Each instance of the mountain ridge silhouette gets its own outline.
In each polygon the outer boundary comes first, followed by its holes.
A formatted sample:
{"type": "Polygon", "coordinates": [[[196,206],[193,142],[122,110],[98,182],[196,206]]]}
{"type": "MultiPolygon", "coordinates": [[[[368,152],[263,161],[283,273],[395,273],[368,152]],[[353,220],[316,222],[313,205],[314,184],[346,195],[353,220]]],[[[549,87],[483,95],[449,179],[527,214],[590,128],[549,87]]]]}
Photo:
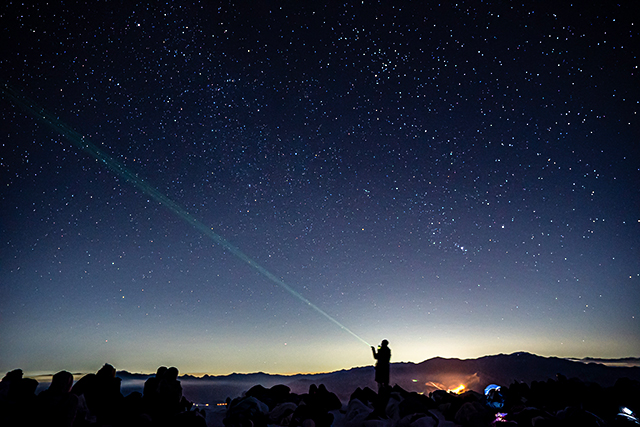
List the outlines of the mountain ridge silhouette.
{"type": "MultiPolygon", "coordinates": [[[[545,381],[556,378],[558,373],[568,378],[577,378],[586,383],[593,382],[605,387],[612,386],[617,379],[624,377],[640,381],[640,367],[608,366],[601,363],[585,362],[555,357],[546,357],[524,352],[491,355],[473,359],[466,359],[435,357],[419,363],[407,362],[391,363],[391,385],[396,384],[408,391],[414,391],[427,394],[437,389],[452,389],[463,384],[467,390],[482,392],[487,385],[492,384],[507,386],[514,382],[530,384],[535,381],[545,381]]],[[[235,397],[257,384],[268,387],[278,384],[288,385],[293,393],[306,393],[311,384],[323,384],[343,400],[347,400],[355,389],[367,387],[376,389],[373,366],[363,366],[326,373],[282,375],[259,372],[246,374],[236,373],[226,375],[197,377],[190,375],[180,376],[186,394],[206,395],[209,401],[221,401],[228,397],[235,397]]],[[[145,379],[151,375],[135,374],[122,371],[117,373],[123,380],[132,379],[145,379]]]]}

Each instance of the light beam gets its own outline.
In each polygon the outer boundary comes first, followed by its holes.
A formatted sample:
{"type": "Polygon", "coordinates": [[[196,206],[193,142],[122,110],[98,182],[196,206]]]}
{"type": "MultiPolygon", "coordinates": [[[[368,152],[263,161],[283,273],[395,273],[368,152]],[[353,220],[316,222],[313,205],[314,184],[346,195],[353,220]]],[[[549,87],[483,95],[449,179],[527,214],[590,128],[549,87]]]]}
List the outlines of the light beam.
{"type": "Polygon", "coordinates": [[[197,219],[184,208],[159,191],[142,178],[128,169],[125,165],[101,150],[82,135],[64,123],[40,106],[34,101],[25,96],[20,94],[5,82],[2,86],[2,92],[5,97],[35,118],[47,124],[77,147],[85,151],[102,163],[112,171],[138,188],[151,198],[163,205],[183,220],[246,263],[280,287],[301,301],[344,331],[348,333],[364,344],[370,346],[366,341],[299,293],[224,238],[213,231],[213,229],[197,219]]]}

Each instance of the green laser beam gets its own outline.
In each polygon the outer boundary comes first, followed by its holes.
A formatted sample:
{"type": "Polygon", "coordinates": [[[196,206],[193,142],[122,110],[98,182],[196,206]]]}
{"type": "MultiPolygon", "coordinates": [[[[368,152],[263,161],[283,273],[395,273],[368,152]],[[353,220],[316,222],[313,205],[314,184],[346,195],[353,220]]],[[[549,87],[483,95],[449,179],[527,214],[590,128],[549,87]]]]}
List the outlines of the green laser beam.
{"type": "Polygon", "coordinates": [[[203,234],[209,237],[216,243],[228,250],[237,257],[255,269],[260,273],[346,332],[368,346],[371,346],[367,342],[298,292],[217,233],[213,229],[197,219],[184,208],[159,191],[142,178],[128,169],[125,165],[101,150],[82,135],[64,123],[40,106],[34,101],[25,96],[20,94],[5,82],[2,86],[2,92],[5,97],[35,118],[47,124],[77,147],[87,152],[115,173],[128,181],[141,190],[151,198],[163,205],[203,234]]]}

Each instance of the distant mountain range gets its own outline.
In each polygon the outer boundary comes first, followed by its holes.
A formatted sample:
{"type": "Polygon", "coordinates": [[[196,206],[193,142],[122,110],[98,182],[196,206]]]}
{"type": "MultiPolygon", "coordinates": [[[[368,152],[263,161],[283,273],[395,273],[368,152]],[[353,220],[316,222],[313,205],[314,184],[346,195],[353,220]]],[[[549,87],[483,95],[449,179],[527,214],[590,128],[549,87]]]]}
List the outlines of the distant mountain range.
{"type": "MultiPolygon", "coordinates": [[[[522,352],[507,355],[503,354],[482,357],[477,359],[433,358],[420,363],[392,363],[391,368],[391,384],[397,384],[406,390],[428,393],[436,389],[453,389],[464,384],[465,389],[482,392],[487,385],[492,384],[507,386],[516,381],[527,383],[556,379],[556,374],[561,374],[568,378],[576,377],[585,382],[594,382],[606,387],[613,385],[618,378],[626,377],[640,382],[640,366],[609,366],[594,361],[617,365],[637,362],[640,358],[615,359],[586,359],[580,361],[551,357],[544,357],[522,352]]],[[[289,386],[293,392],[299,394],[307,392],[311,384],[325,384],[328,390],[334,392],[345,402],[357,388],[369,387],[375,390],[374,370],[371,366],[320,374],[304,374],[287,376],[259,373],[196,377],[186,375],[181,378],[185,396],[192,401],[214,403],[223,401],[228,397],[234,398],[258,383],[267,388],[277,384],[284,384],[289,386]]],[[[127,394],[126,387],[131,386],[140,391],[142,382],[149,375],[133,374],[123,371],[117,375],[123,379],[123,393],[127,394]]]]}
{"type": "Polygon", "coordinates": [[[586,357],[582,359],[567,359],[570,360],[588,362],[600,363],[613,365],[618,366],[624,365],[627,366],[640,366],[640,357],[631,357],[615,359],[597,358],[586,357]]]}

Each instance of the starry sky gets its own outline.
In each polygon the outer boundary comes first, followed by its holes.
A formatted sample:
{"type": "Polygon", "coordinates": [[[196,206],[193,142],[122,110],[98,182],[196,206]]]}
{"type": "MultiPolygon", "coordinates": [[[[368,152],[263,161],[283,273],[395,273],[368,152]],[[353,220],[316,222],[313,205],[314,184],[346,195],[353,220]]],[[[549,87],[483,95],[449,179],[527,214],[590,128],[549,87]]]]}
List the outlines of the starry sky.
{"type": "Polygon", "coordinates": [[[595,3],[533,2],[364,2],[345,3],[292,1],[171,3],[147,2],[51,2],[47,7],[13,2],[2,6],[1,101],[0,372],[21,367],[25,372],[94,371],[106,362],[126,371],[152,372],[160,365],[175,365],[183,372],[219,374],[262,371],[272,373],[323,372],[373,364],[369,346],[388,338],[394,360],[419,362],[435,356],[467,358],[519,351],[559,357],[623,357],[640,355],[640,145],[639,17],[632,1],[595,3]]]}

